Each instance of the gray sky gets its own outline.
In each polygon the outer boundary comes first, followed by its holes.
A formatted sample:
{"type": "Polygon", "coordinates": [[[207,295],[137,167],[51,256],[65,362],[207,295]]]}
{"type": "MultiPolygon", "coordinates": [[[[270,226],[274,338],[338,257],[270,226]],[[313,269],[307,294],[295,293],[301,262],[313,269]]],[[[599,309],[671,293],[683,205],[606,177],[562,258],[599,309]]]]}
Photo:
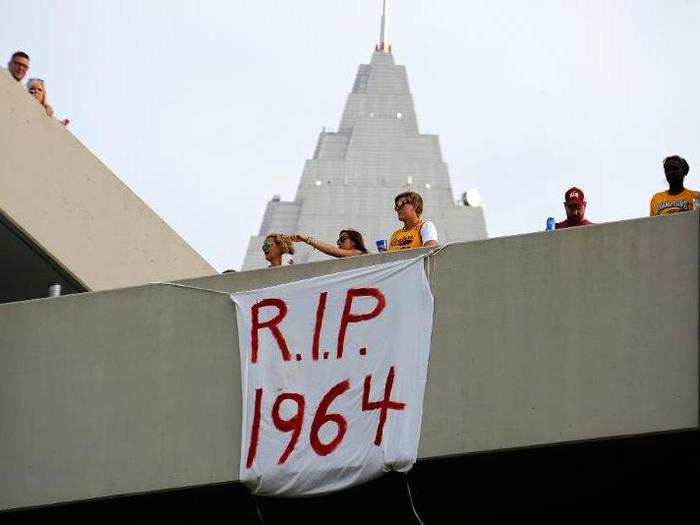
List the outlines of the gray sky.
{"type": "MultiPolygon", "coordinates": [[[[275,193],[293,200],[304,161],[311,156],[321,126],[336,128],[359,63],[367,63],[378,37],[380,0],[48,1],[0,0],[0,54],[24,48],[33,57],[29,74],[47,80],[47,94],[59,118],[71,118],[70,130],[217,269],[240,268],[249,236],[257,232],[267,200],[275,193]]],[[[563,192],[574,184],[586,192],[589,220],[603,222],[648,215],[649,198],[665,184],[660,163],[666,154],[682,154],[692,166],[686,186],[700,190],[700,0],[390,0],[390,38],[397,62],[406,65],[422,132],[439,134],[456,196],[468,187],[481,190],[490,237],[544,229],[546,216],[563,217],[563,192]]]]}

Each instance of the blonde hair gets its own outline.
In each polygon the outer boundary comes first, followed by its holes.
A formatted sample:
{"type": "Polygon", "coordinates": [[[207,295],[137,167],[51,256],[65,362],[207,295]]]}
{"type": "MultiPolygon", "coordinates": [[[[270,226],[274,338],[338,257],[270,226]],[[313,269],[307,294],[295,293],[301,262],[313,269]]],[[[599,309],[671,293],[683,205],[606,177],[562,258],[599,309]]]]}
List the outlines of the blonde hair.
{"type": "Polygon", "coordinates": [[[48,116],[53,116],[53,108],[48,104],[45,81],[43,79],[35,78],[31,78],[27,81],[26,85],[28,92],[31,88],[32,84],[36,83],[40,83],[42,88],[43,96],[43,100],[41,101],[37,100],[40,104],[45,110],[48,116]]]}
{"type": "Polygon", "coordinates": [[[31,78],[27,80],[26,86],[28,91],[31,89],[32,84],[37,83],[41,84],[42,89],[43,93],[43,97],[42,105],[46,105],[47,103],[46,86],[44,80],[37,78],[31,78]]]}
{"type": "Polygon", "coordinates": [[[283,254],[293,255],[295,250],[294,245],[289,236],[283,234],[277,233],[272,233],[266,236],[266,240],[271,239],[279,246],[283,254]]]}

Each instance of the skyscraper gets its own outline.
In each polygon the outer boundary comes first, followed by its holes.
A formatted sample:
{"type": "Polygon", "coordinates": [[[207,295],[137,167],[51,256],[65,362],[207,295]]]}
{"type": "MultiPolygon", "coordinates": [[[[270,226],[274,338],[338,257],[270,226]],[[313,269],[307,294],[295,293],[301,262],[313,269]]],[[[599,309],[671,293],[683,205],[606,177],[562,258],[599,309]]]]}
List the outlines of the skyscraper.
{"type": "MultiPolygon", "coordinates": [[[[464,203],[454,201],[447,165],[443,160],[438,137],[420,133],[405,67],[395,64],[391,46],[386,43],[386,1],[384,1],[379,43],[375,47],[369,64],[360,64],[351,93],[348,97],[338,131],[321,131],[312,159],[306,161],[294,202],[282,201],[277,195],[268,203],[258,236],[251,237],[243,265],[244,270],[267,266],[260,249],[263,239],[271,232],[291,233],[300,232],[333,243],[341,229],[352,228],[362,233],[368,248],[372,251],[376,240],[385,239],[400,226],[393,208],[395,194],[411,189],[421,194],[425,203],[423,217],[436,224],[441,243],[481,239],[487,237],[482,209],[465,197],[464,203]]],[[[298,263],[324,259],[325,255],[304,244],[298,244],[294,260],[298,263]]]]}

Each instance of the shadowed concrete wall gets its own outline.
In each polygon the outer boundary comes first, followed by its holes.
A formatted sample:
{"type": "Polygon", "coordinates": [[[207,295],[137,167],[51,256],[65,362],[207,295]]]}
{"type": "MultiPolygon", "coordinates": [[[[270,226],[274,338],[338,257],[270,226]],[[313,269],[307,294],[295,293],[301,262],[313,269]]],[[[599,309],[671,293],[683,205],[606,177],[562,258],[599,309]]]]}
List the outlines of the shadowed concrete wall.
{"type": "Polygon", "coordinates": [[[0,213],[80,283],[92,291],[217,273],[214,269],[54,118],[47,117],[38,103],[28,95],[24,86],[14,81],[5,70],[0,68],[0,213]]]}
{"type": "MultiPolygon", "coordinates": [[[[550,233],[541,233],[451,245],[430,259],[429,273],[435,297],[435,323],[419,455],[423,458],[470,452],[697,427],[698,419],[698,213],[689,213],[663,218],[643,219],[550,233]]],[[[236,480],[240,440],[240,375],[234,307],[226,295],[165,285],[148,286],[0,305],[0,509],[236,480]]],[[[189,280],[192,285],[226,291],[249,289],[403,257],[408,254],[387,254],[189,280]]]]}

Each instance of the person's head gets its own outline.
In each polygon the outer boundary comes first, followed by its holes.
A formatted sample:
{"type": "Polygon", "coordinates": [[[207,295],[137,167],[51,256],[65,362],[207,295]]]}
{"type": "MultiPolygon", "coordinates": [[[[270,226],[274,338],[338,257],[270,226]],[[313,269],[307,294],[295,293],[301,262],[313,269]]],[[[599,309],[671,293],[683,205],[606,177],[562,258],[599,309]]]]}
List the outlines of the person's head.
{"type": "Polygon", "coordinates": [[[683,181],[689,170],[689,166],[686,160],[677,155],[671,156],[664,159],[663,164],[666,179],[670,187],[674,187],[679,188],[683,186],[683,181]]]}
{"type": "Polygon", "coordinates": [[[368,252],[366,248],[361,234],[355,230],[349,229],[345,229],[340,231],[337,243],[338,248],[348,250],[356,249],[366,254],[368,252]]]}
{"type": "Polygon", "coordinates": [[[40,104],[44,105],[46,102],[46,95],[45,84],[43,80],[37,78],[33,78],[28,80],[27,85],[27,90],[40,104]]]}
{"type": "Polygon", "coordinates": [[[294,245],[289,237],[278,233],[272,233],[267,236],[262,246],[262,249],[266,260],[274,266],[278,266],[281,265],[281,259],[283,254],[294,254],[294,245]]]}
{"type": "Polygon", "coordinates": [[[585,196],[582,190],[576,187],[573,187],[566,191],[564,204],[568,221],[572,224],[577,224],[584,218],[586,206],[585,196]]]}
{"type": "Polygon", "coordinates": [[[10,61],[8,63],[8,69],[14,79],[19,82],[24,78],[29,68],[30,59],[28,54],[22,51],[16,51],[11,57],[10,61]]]}
{"type": "Polygon", "coordinates": [[[418,193],[411,191],[398,194],[395,198],[395,209],[399,220],[405,223],[410,223],[420,218],[423,210],[423,199],[418,193]]]}

